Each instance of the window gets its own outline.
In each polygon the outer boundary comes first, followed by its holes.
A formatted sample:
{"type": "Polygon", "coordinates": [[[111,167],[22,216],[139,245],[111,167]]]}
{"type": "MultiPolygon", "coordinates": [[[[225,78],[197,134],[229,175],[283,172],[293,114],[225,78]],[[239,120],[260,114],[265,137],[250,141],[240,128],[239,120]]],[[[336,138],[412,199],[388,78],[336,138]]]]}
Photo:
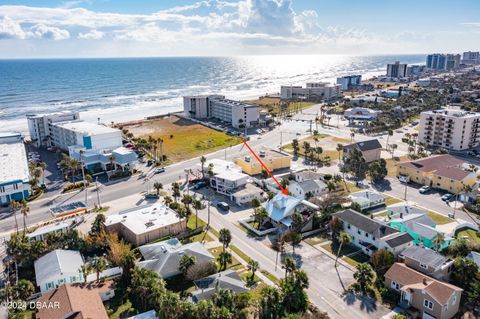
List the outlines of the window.
{"type": "Polygon", "coordinates": [[[452,299],[452,305],[455,305],[456,303],[457,297],[455,294],[452,299]]]}
{"type": "Polygon", "coordinates": [[[365,237],[367,237],[368,239],[369,235],[368,233],[367,233],[365,233],[365,237]]]}
{"type": "Polygon", "coordinates": [[[0,187],[0,192],[5,192],[5,187],[3,186],[0,187]]]}
{"type": "Polygon", "coordinates": [[[400,288],[399,284],[394,281],[392,281],[391,284],[391,288],[397,290],[401,289],[400,288]]]}
{"type": "Polygon", "coordinates": [[[18,184],[13,184],[13,188],[14,190],[18,190],[18,184]]]}
{"type": "Polygon", "coordinates": [[[430,301],[426,299],[424,299],[424,307],[429,308],[427,309],[433,310],[433,303],[430,301]]]}
{"type": "Polygon", "coordinates": [[[443,310],[445,313],[448,309],[448,305],[444,305],[443,310]]]}
{"type": "Polygon", "coordinates": [[[361,231],[359,230],[357,230],[357,232],[360,236],[361,235],[361,231]]]}
{"type": "Polygon", "coordinates": [[[420,267],[424,269],[427,269],[427,265],[426,265],[422,263],[420,263],[420,267]]]}
{"type": "Polygon", "coordinates": [[[347,224],[347,229],[350,229],[351,228],[350,224],[347,224]]]}

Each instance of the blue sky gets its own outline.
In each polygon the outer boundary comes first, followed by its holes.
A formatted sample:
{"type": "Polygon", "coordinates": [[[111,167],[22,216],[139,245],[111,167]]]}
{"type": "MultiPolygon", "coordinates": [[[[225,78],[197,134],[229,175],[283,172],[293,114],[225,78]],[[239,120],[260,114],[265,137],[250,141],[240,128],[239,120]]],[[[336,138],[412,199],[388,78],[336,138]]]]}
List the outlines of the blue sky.
{"type": "Polygon", "coordinates": [[[358,0],[329,1],[319,0],[160,0],[74,0],[70,1],[48,0],[0,0],[0,58],[57,57],[158,56],[282,54],[387,54],[441,52],[461,52],[467,50],[480,50],[480,0],[445,1],[441,0],[386,0],[380,1],[358,0]]]}

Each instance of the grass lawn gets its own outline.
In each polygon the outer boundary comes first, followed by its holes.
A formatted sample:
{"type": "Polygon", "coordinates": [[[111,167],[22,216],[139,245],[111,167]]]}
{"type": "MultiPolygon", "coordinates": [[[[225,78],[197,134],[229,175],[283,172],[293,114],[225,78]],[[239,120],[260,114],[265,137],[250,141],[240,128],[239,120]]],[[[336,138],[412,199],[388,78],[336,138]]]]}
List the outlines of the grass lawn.
{"type": "MultiPolygon", "coordinates": [[[[191,229],[195,229],[196,227],[196,217],[194,211],[189,217],[188,221],[187,222],[187,228],[191,229]]],[[[198,227],[200,227],[206,225],[206,222],[204,221],[200,218],[198,218],[198,227]]]]}
{"type": "Polygon", "coordinates": [[[248,263],[251,258],[242,251],[237,247],[234,245],[230,245],[229,248],[234,252],[241,258],[248,263]]]}
{"type": "MultiPolygon", "coordinates": [[[[352,245],[342,245],[342,248],[339,255],[341,257],[358,251],[360,250],[352,245]]],[[[332,242],[321,245],[321,247],[333,254],[336,255],[339,247],[337,243],[332,241],[332,242]]]]}
{"type": "MultiPolygon", "coordinates": [[[[329,156],[331,160],[339,160],[339,152],[333,149],[325,149],[325,143],[322,143],[322,139],[330,138],[334,139],[327,134],[319,134],[314,136],[313,135],[299,140],[299,156],[304,157],[304,150],[303,143],[309,141],[311,148],[315,148],[315,145],[322,147],[323,151],[320,156],[320,159],[324,159],[329,156]],[[314,138],[317,138],[319,141],[315,142],[314,138]]],[[[283,145],[282,149],[287,152],[293,154],[293,149],[292,144],[288,144],[284,146],[283,145]]]]}
{"type": "Polygon", "coordinates": [[[370,259],[370,257],[362,252],[360,252],[350,256],[345,256],[341,258],[343,260],[349,264],[355,267],[359,264],[362,263],[368,262],[370,259]]]}
{"type": "Polygon", "coordinates": [[[308,244],[313,246],[324,242],[328,240],[328,238],[326,234],[321,234],[314,236],[304,239],[304,241],[308,244]]]}
{"type": "Polygon", "coordinates": [[[256,301],[260,300],[261,296],[261,290],[266,287],[267,287],[267,285],[263,283],[259,283],[258,286],[253,289],[250,290],[250,294],[251,298],[252,301],[256,301]]]}
{"type": "Polygon", "coordinates": [[[387,211],[383,211],[383,212],[373,214],[374,217],[386,217],[387,215],[387,211]]]}
{"type": "MultiPolygon", "coordinates": [[[[237,269],[243,267],[243,266],[233,255],[232,257],[232,262],[227,265],[227,269],[237,269]]],[[[217,258],[220,254],[222,251],[222,246],[218,246],[220,247],[217,247],[209,249],[210,253],[215,257],[215,260],[217,260],[217,258]]],[[[228,249],[227,250],[228,252],[228,249]]]]}
{"type": "MultiPolygon", "coordinates": [[[[275,98],[265,97],[265,98],[250,100],[246,101],[246,102],[259,105],[263,110],[267,110],[272,114],[277,114],[281,111],[280,108],[280,98],[275,98]]],[[[288,106],[287,112],[292,112],[310,107],[317,103],[309,102],[290,102],[288,106]]]]}
{"type": "Polygon", "coordinates": [[[387,206],[392,205],[397,203],[402,202],[402,200],[391,196],[387,195],[384,194],[385,198],[385,205],[387,206]]]}
{"type": "MultiPolygon", "coordinates": [[[[267,271],[262,269],[261,272],[264,275],[269,279],[276,284],[279,284],[280,283],[280,279],[279,279],[275,276],[267,271]]],[[[281,267],[281,265],[278,266],[281,267]]]]}
{"type": "Polygon", "coordinates": [[[362,191],[363,189],[359,187],[358,187],[353,183],[347,181],[346,183],[348,187],[348,192],[351,193],[359,191],[362,191]]]}
{"type": "Polygon", "coordinates": [[[470,229],[459,232],[457,235],[457,238],[465,238],[469,241],[479,244],[480,244],[480,234],[477,232],[471,229],[470,229]]]}
{"type": "Polygon", "coordinates": [[[163,139],[163,149],[167,158],[167,163],[177,162],[192,158],[233,145],[239,144],[242,141],[236,136],[230,136],[226,134],[188,120],[178,118],[174,116],[148,121],[141,124],[129,125],[122,126],[127,129],[137,137],[141,137],[146,139],[150,136],[163,139]]]}
{"type": "Polygon", "coordinates": [[[137,312],[135,308],[134,310],[132,303],[128,299],[123,303],[118,306],[119,307],[109,308],[113,311],[109,316],[110,319],[119,319],[126,318],[133,315],[137,314],[137,312]]]}
{"type": "Polygon", "coordinates": [[[194,235],[183,239],[180,241],[184,244],[195,242],[200,242],[204,241],[206,242],[210,242],[214,240],[207,232],[201,232],[200,234],[194,235]]]}
{"type": "Polygon", "coordinates": [[[343,145],[350,144],[353,142],[349,139],[338,137],[332,137],[332,140],[333,142],[343,144],[343,145]]]}
{"type": "Polygon", "coordinates": [[[434,221],[437,225],[441,225],[450,223],[454,221],[454,220],[447,217],[443,215],[436,213],[432,211],[428,211],[427,213],[434,221]]]}

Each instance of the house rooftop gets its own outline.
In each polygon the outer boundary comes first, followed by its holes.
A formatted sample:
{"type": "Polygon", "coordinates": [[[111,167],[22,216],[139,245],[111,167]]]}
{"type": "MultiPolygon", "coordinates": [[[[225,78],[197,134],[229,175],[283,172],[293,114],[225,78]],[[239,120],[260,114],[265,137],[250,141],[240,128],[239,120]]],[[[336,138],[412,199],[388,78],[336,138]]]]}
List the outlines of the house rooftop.
{"type": "Polygon", "coordinates": [[[344,221],[368,233],[373,234],[374,237],[378,238],[382,238],[399,232],[397,230],[389,226],[385,225],[366,216],[354,210],[350,209],[347,209],[336,213],[333,215],[344,221]]]}
{"type": "Polygon", "coordinates": [[[99,284],[65,284],[43,295],[38,301],[43,304],[54,304],[56,301],[60,307],[40,307],[36,315],[36,319],[56,319],[60,318],[77,319],[91,318],[98,319],[108,319],[108,315],[102,302],[100,294],[114,289],[112,280],[99,284]]]}
{"type": "Polygon", "coordinates": [[[305,194],[316,190],[318,189],[322,190],[326,188],[327,186],[323,181],[317,180],[305,180],[301,182],[300,181],[299,185],[303,190],[305,194]]]}
{"type": "Polygon", "coordinates": [[[162,203],[157,203],[153,204],[147,205],[137,207],[114,214],[108,215],[105,222],[105,226],[109,226],[120,223],[126,228],[137,235],[152,231],[154,229],[162,228],[166,226],[178,223],[179,219],[177,213],[162,203]]]}
{"type": "Polygon", "coordinates": [[[94,123],[87,122],[79,120],[81,121],[71,121],[56,123],[55,126],[59,127],[80,133],[87,136],[92,135],[119,132],[118,129],[94,123]]]}
{"type": "Polygon", "coordinates": [[[309,170],[301,170],[303,171],[295,172],[294,175],[300,177],[305,180],[314,180],[321,179],[322,175],[322,174],[309,170]]]}
{"type": "Polygon", "coordinates": [[[386,239],[386,243],[391,247],[393,248],[404,245],[405,244],[412,241],[413,239],[411,235],[407,233],[402,233],[402,234],[394,236],[391,237],[393,238],[386,239]]]}
{"type": "MultiPolygon", "coordinates": [[[[20,138],[18,141],[10,142],[3,143],[0,139],[0,184],[5,182],[16,181],[27,183],[30,178],[27,159],[25,147],[20,138]]],[[[2,139],[6,140],[10,140],[11,135],[8,133],[0,133],[4,135],[2,139]]]]}
{"type": "Polygon", "coordinates": [[[355,143],[349,144],[344,146],[344,150],[350,150],[354,148],[356,148],[363,152],[376,149],[382,149],[382,145],[380,143],[377,139],[371,139],[373,140],[362,141],[355,143]]]}
{"type": "Polygon", "coordinates": [[[249,290],[246,286],[245,283],[236,271],[232,270],[227,270],[222,272],[211,275],[212,276],[205,277],[195,281],[194,282],[198,289],[192,292],[192,301],[197,302],[203,300],[208,299],[219,289],[228,289],[234,293],[238,293],[245,292],[249,290]]]}
{"type": "Polygon", "coordinates": [[[69,228],[71,226],[71,222],[57,222],[59,223],[54,223],[41,227],[37,228],[36,230],[32,232],[27,234],[27,237],[32,238],[33,238],[37,236],[46,234],[63,229],[69,228]]]}
{"type": "Polygon", "coordinates": [[[434,172],[440,175],[445,174],[449,175],[456,174],[449,171],[445,172],[445,168],[454,168],[457,170],[462,170],[462,166],[466,162],[448,154],[442,154],[444,155],[439,155],[421,159],[412,161],[405,162],[398,164],[401,166],[408,167],[424,172],[434,172]]]}
{"type": "Polygon", "coordinates": [[[37,286],[38,284],[48,281],[51,278],[57,276],[61,274],[74,273],[79,273],[80,265],[81,267],[84,263],[83,259],[79,251],[57,249],[41,257],[34,262],[34,266],[37,286]]]}
{"type": "Polygon", "coordinates": [[[437,280],[412,269],[401,263],[394,263],[386,273],[384,278],[389,278],[402,286],[401,290],[408,289],[420,289],[424,291],[443,306],[443,305],[447,304],[450,298],[455,291],[463,291],[462,289],[453,285],[443,282],[437,280]]]}
{"type": "Polygon", "coordinates": [[[409,258],[417,261],[425,265],[430,266],[434,268],[437,268],[451,261],[451,260],[444,256],[430,249],[417,246],[414,245],[407,248],[399,255],[402,257],[409,258]]]}

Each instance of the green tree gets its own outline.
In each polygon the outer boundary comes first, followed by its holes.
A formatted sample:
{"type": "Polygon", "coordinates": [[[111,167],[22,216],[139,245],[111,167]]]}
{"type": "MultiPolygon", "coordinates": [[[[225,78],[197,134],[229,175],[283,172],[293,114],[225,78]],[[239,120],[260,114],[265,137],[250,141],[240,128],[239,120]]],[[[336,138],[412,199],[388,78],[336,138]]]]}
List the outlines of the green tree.
{"type": "Polygon", "coordinates": [[[185,276],[189,268],[195,264],[196,263],[196,259],[195,256],[186,254],[183,254],[179,262],[179,269],[183,274],[185,276]]]}
{"type": "Polygon", "coordinates": [[[382,158],[381,159],[373,161],[368,167],[368,173],[370,177],[372,182],[375,183],[382,181],[386,177],[388,173],[386,160],[382,158]]]}
{"type": "Polygon", "coordinates": [[[226,269],[228,264],[232,262],[232,255],[227,251],[222,251],[217,258],[221,266],[221,269],[224,270],[226,269]]]}
{"type": "Polygon", "coordinates": [[[192,204],[193,207],[195,211],[195,228],[198,228],[198,209],[199,211],[202,207],[202,204],[200,200],[195,199],[192,204]]]}
{"type": "Polygon", "coordinates": [[[24,231],[25,233],[26,231],[27,226],[26,223],[26,219],[30,210],[30,206],[29,208],[28,203],[24,198],[21,203],[21,207],[20,210],[23,217],[24,231]]]}
{"type": "Polygon", "coordinates": [[[463,257],[457,257],[454,261],[453,269],[451,275],[451,279],[454,284],[464,289],[467,289],[469,284],[474,281],[479,270],[478,267],[473,260],[463,257]]]}
{"type": "Polygon", "coordinates": [[[437,231],[436,235],[435,236],[432,241],[434,245],[434,247],[437,252],[440,251],[441,247],[445,244],[445,236],[443,232],[437,231]]]}
{"type": "Polygon", "coordinates": [[[20,279],[17,284],[13,287],[14,294],[16,298],[14,299],[25,301],[35,292],[35,287],[32,282],[26,279],[20,279]]]}
{"type": "Polygon", "coordinates": [[[480,305],[480,281],[478,280],[473,280],[470,284],[467,291],[467,300],[470,305],[475,309],[476,307],[480,305]]]}
{"type": "Polygon", "coordinates": [[[288,256],[284,258],[283,263],[284,264],[283,267],[285,270],[285,278],[287,278],[289,274],[293,273],[297,268],[295,259],[289,256],[288,256]]]}
{"type": "Polygon", "coordinates": [[[385,249],[381,249],[372,254],[371,261],[374,268],[377,273],[382,273],[392,266],[395,260],[395,258],[393,254],[385,249]]]}
{"type": "Polygon", "coordinates": [[[20,208],[20,204],[16,201],[12,199],[9,204],[10,211],[13,216],[14,216],[16,228],[16,231],[18,234],[19,228],[17,217],[17,212],[18,212],[20,208]]]}
{"type": "Polygon", "coordinates": [[[232,239],[232,236],[230,230],[225,228],[221,228],[219,232],[219,241],[222,243],[223,247],[223,252],[225,252],[226,248],[228,248],[229,245],[232,239]]]}
{"type": "Polygon", "coordinates": [[[83,264],[82,266],[81,264],[79,271],[82,275],[85,283],[87,282],[87,278],[89,274],[90,274],[92,269],[89,264],[83,264]]]}
{"type": "Polygon", "coordinates": [[[356,283],[362,293],[366,293],[368,288],[374,283],[375,278],[375,274],[370,264],[366,263],[361,263],[356,266],[356,271],[353,276],[356,281],[356,283]]]}
{"type": "Polygon", "coordinates": [[[299,154],[299,149],[300,151],[299,145],[299,141],[297,139],[293,139],[292,142],[293,153],[296,158],[299,154]]]}
{"type": "Polygon", "coordinates": [[[105,224],[106,218],[104,214],[103,213],[99,213],[95,218],[94,222],[92,224],[89,234],[92,236],[96,236],[106,232],[106,229],[105,224]]]}
{"type": "Polygon", "coordinates": [[[259,267],[259,263],[256,261],[252,259],[251,258],[248,262],[248,266],[247,266],[249,271],[251,271],[251,276],[250,280],[253,282],[255,277],[255,273],[258,269],[259,267]]]}
{"type": "Polygon", "coordinates": [[[332,217],[332,218],[329,223],[329,227],[332,233],[332,240],[336,240],[336,239],[340,232],[343,228],[343,222],[337,217],[332,217]]]}
{"type": "Polygon", "coordinates": [[[348,152],[348,153],[345,157],[344,161],[344,165],[347,171],[352,173],[356,178],[360,179],[364,179],[366,174],[367,168],[365,161],[365,160],[361,151],[355,148],[348,152]]]}
{"type": "Polygon", "coordinates": [[[180,185],[176,182],[175,182],[171,184],[172,190],[172,195],[174,199],[174,200],[176,203],[178,199],[181,195],[180,190],[180,185]]]}
{"type": "Polygon", "coordinates": [[[263,222],[268,216],[268,212],[264,207],[260,207],[262,208],[257,209],[256,213],[254,216],[255,222],[257,223],[257,227],[260,228],[263,223],[263,222]]]}
{"type": "Polygon", "coordinates": [[[389,129],[388,132],[386,144],[388,150],[389,140],[390,136],[393,136],[393,132],[394,134],[393,130],[389,129]]]}
{"type": "Polygon", "coordinates": [[[285,279],[281,281],[280,286],[284,297],[283,302],[285,306],[287,313],[302,313],[306,311],[308,306],[308,297],[305,290],[309,287],[309,283],[308,278],[306,274],[303,270],[295,270],[285,279]]]}
{"type": "Polygon", "coordinates": [[[258,309],[260,319],[279,319],[283,317],[285,313],[285,310],[283,302],[283,294],[280,289],[273,287],[267,286],[262,289],[260,293],[259,310],[258,309]]]}
{"type": "Polygon", "coordinates": [[[204,166],[207,160],[205,156],[201,156],[200,158],[201,166],[202,175],[202,179],[205,179],[205,175],[204,166]]]}
{"type": "Polygon", "coordinates": [[[351,241],[351,239],[349,235],[345,232],[341,232],[338,237],[339,246],[338,249],[336,256],[335,263],[335,267],[337,267],[337,262],[343,245],[348,245],[351,241]]]}
{"type": "Polygon", "coordinates": [[[108,263],[105,257],[97,257],[95,258],[94,258],[91,265],[92,269],[96,272],[96,281],[98,282],[100,279],[100,273],[106,270],[108,265],[108,263]]]}
{"type": "Polygon", "coordinates": [[[153,185],[153,187],[156,191],[157,195],[159,195],[160,194],[160,190],[163,189],[163,184],[159,182],[155,182],[153,185]]]}
{"type": "Polygon", "coordinates": [[[132,282],[130,286],[131,292],[130,296],[135,308],[142,312],[152,309],[159,309],[159,302],[166,293],[165,282],[160,278],[158,274],[148,269],[142,268],[135,268],[132,273],[132,282]]]}

